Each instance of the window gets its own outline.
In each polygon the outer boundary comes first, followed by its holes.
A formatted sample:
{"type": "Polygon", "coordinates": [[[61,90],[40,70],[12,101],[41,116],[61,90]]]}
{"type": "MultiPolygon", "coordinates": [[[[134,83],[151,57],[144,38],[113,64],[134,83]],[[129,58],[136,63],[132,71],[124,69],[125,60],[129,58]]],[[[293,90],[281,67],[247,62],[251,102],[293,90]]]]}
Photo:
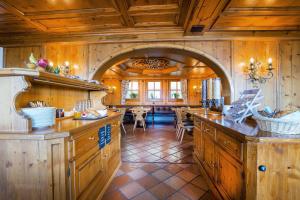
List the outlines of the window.
{"type": "Polygon", "coordinates": [[[138,81],[130,81],[129,84],[128,93],[127,91],[126,99],[137,99],[139,94],[139,86],[138,81]]]}
{"type": "Polygon", "coordinates": [[[170,90],[169,95],[170,93],[170,98],[175,100],[176,99],[182,99],[182,97],[181,82],[179,81],[170,81],[170,90]]]}
{"type": "Polygon", "coordinates": [[[148,92],[147,90],[148,94],[148,99],[157,100],[157,99],[161,99],[161,82],[159,81],[155,81],[153,82],[148,82],[148,92]]]}

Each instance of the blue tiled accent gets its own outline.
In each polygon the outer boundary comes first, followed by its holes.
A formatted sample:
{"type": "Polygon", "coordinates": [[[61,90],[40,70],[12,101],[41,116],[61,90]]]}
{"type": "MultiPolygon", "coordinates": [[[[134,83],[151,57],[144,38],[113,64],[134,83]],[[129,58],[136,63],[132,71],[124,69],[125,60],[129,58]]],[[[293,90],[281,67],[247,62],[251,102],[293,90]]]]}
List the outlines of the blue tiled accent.
{"type": "Polygon", "coordinates": [[[106,141],[105,134],[105,127],[101,127],[98,132],[99,140],[99,148],[101,149],[105,147],[105,139],[106,141]]]}
{"type": "Polygon", "coordinates": [[[111,124],[107,124],[106,127],[106,135],[105,136],[106,144],[109,144],[111,141],[111,124]]]}

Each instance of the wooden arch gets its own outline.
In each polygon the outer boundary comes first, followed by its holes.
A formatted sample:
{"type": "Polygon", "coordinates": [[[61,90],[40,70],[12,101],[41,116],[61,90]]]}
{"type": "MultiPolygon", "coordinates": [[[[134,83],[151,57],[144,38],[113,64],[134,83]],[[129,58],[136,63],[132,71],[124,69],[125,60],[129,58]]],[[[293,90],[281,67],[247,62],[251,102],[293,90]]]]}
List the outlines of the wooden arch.
{"type": "Polygon", "coordinates": [[[148,44],[144,45],[141,45],[124,49],[120,51],[113,53],[107,57],[98,65],[96,69],[90,76],[91,79],[99,79],[105,72],[107,70],[112,66],[117,63],[127,58],[132,57],[139,53],[144,52],[155,49],[162,49],[166,50],[171,53],[174,53],[189,56],[199,60],[209,66],[210,66],[213,71],[221,78],[222,82],[222,91],[225,98],[225,103],[227,104],[232,102],[234,96],[234,92],[232,80],[230,75],[226,68],[214,57],[200,50],[193,48],[179,45],[169,44],[148,44]]]}

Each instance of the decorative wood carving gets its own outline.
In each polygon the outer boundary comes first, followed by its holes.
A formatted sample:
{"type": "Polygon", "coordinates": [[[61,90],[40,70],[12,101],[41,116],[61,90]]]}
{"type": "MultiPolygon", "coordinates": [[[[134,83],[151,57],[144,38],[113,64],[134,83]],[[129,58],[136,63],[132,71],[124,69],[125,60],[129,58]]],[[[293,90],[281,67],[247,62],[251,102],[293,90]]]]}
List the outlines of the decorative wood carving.
{"type": "Polygon", "coordinates": [[[15,105],[15,101],[18,95],[30,88],[31,86],[30,81],[26,80],[26,76],[37,76],[39,71],[20,70],[20,74],[15,70],[5,69],[0,71],[0,84],[2,88],[1,92],[0,105],[0,110],[3,117],[0,121],[0,130],[7,132],[31,132],[31,121],[25,117],[17,111],[15,105]]]}
{"type": "Polygon", "coordinates": [[[59,86],[69,88],[76,88],[80,90],[93,91],[96,93],[101,93],[100,97],[103,96],[102,92],[106,89],[103,85],[99,85],[90,83],[83,81],[57,76],[53,74],[42,72],[35,70],[26,69],[22,68],[6,68],[0,70],[0,82],[1,88],[0,107],[1,115],[4,117],[0,121],[0,132],[9,132],[13,133],[18,132],[30,132],[32,129],[31,125],[31,121],[23,116],[16,108],[16,99],[19,95],[27,90],[31,88],[31,82],[40,84],[51,85],[59,86]]]}

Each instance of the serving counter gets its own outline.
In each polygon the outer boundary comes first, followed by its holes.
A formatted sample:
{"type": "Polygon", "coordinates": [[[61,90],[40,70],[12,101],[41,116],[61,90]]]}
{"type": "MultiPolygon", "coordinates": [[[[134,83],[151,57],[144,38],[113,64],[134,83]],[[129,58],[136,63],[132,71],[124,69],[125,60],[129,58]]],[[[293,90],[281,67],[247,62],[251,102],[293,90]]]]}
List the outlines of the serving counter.
{"type": "Polygon", "coordinates": [[[34,200],[39,199],[100,199],[117,170],[121,162],[120,143],[120,113],[109,112],[107,117],[97,120],[75,120],[71,118],[59,119],[52,128],[34,130],[32,127],[32,121],[20,111],[31,101],[37,100],[46,102],[53,107],[64,109],[67,111],[72,110],[78,101],[89,99],[93,101],[95,108],[102,107],[101,99],[105,94],[106,89],[104,85],[91,83],[45,72],[34,70],[18,68],[6,68],[0,70],[1,95],[0,100],[0,113],[2,117],[0,121],[0,199],[20,200],[27,199],[34,200]]]}
{"type": "Polygon", "coordinates": [[[300,199],[300,135],[281,135],[260,131],[255,121],[249,120],[240,124],[234,122],[226,117],[207,114],[206,115],[200,111],[189,111],[194,117],[195,128],[194,131],[194,159],[202,172],[214,194],[220,199],[270,200],[276,199],[283,200],[293,200],[300,199]]]}
{"type": "Polygon", "coordinates": [[[0,199],[88,199],[100,199],[109,183],[116,172],[121,162],[120,145],[120,113],[109,112],[108,117],[98,120],[81,120],[65,119],[57,122],[53,128],[42,130],[35,130],[30,133],[0,133],[0,143],[1,155],[0,159],[1,173],[0,186],[1,188],[0,199]],[[104,142],[101,134],[104,130],[104,142]]]}

